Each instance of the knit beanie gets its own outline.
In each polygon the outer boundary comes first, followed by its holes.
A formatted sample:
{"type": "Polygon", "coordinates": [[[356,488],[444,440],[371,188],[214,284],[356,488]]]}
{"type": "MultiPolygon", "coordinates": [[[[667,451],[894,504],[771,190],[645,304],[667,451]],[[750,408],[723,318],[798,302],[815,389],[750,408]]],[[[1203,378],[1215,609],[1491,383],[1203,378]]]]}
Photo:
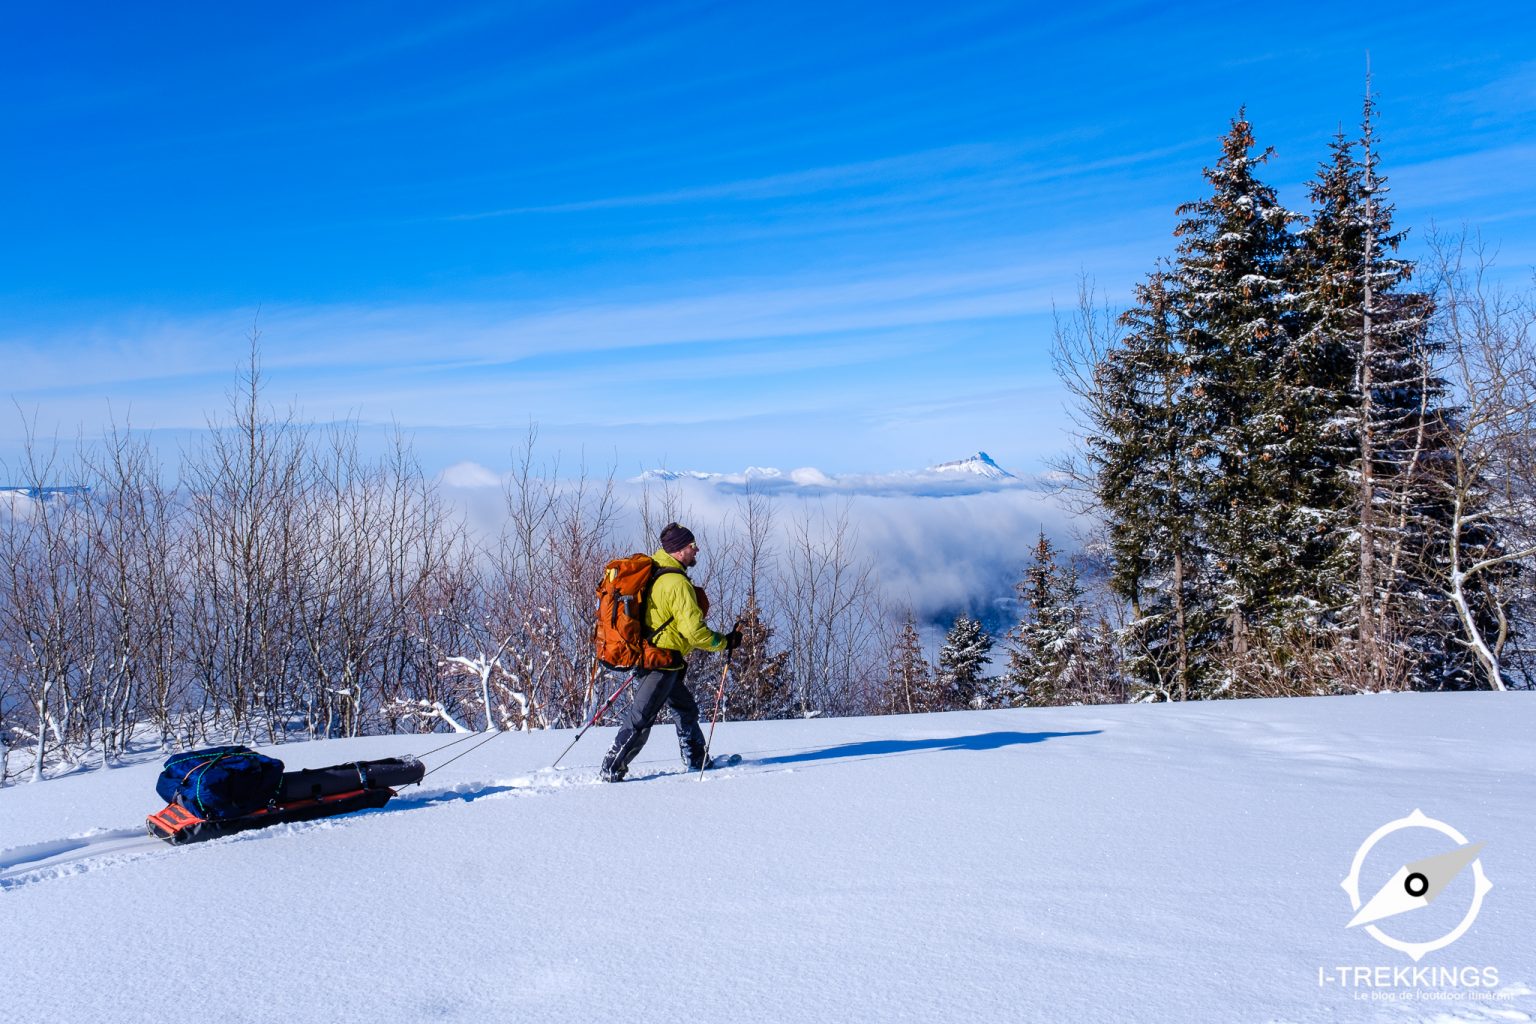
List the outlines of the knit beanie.
{"type": "Polygon", "coordinates": [[[680,551],[695,542],[694,534],[687,528],[674,522],[667,525],[661,532],[660,537],[661,546],[667,553],[674,553],[680,551]]]}

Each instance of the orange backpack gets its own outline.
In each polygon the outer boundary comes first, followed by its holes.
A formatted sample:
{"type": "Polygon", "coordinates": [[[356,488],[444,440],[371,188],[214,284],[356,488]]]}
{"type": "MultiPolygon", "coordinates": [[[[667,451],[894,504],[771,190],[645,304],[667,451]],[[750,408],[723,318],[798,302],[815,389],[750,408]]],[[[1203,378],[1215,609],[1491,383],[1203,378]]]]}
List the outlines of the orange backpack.
{"type": "Polygon", "coordinates": [[[655,647],[651,642],[655,634],[671,622],[670,618],[654,631],[645,626],[645,605],[655,578],[666,573],[681,572],[677,569],[661,567],[648,555],[638,553],[608,562],[596,592],[598,602],[595,641],[597,659],[607,668],[618,671],[668,669],[677,667],[678,652],[655,647]]]}

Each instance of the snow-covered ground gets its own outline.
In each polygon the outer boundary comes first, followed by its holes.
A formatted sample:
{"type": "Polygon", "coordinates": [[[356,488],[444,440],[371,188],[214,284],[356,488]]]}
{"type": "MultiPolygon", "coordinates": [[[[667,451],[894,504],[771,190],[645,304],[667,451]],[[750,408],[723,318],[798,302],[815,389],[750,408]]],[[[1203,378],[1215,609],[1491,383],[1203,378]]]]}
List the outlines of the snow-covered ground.
{"type": "MultiPolygon", "coordinates": [[[[745,763],[703,779],[677,773],[671,728],[659,727],[636,767],[643,780],[598,785],[594,767],[613,731],[593,730],[558,772],[544,769],[573,734],[508,734],[429,777],[381,810],[174,849],[143,836],[157,763],[0,789],[0,1021],[494,1022],[1003,1021],[1524,1021],[1536,1016],[1536,700],[1526,694],[1412,695],[1041,710],[721,725],[715,749],[743,752],[745,763]],[[1418,963],[1347,924],[1355,911],[1341,883],[1373,831],[1418,809],[1485,845],[1477,863],[1493,886],[1466,934],[1418,963]]],[[[1455,848],[1458,841],[1420,826],[1391,833],[1363,858],[1362,899],[1388,883],[1398,866],[1455,848]]],[[[1377,923],[1396,938],[1424,942],[1452,929],[1472,907],[1475,870],[1466,869],[1428,907],[1377,923]]],[[[291,769],[423,751],[438,737],[391,737],[276,747],[291,769]]]]}

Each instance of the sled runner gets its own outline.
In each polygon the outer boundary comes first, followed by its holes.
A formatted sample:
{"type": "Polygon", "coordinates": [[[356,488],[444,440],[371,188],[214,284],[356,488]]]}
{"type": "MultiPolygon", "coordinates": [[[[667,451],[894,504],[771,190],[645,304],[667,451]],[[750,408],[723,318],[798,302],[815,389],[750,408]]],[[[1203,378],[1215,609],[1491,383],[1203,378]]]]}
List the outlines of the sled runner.
{"type": "Polygon", "coordinates": [[[426,772],[421,762],[407,757],[358,762],[284,773],[281,763],[238,746],[190,752],[169,759],[156,789],[170,803],[146,820],[148,833],[174,845],[206,840],[273,825],[312,820],[385,805],[396,793],[394,787],[418,783],[426,772]]]}

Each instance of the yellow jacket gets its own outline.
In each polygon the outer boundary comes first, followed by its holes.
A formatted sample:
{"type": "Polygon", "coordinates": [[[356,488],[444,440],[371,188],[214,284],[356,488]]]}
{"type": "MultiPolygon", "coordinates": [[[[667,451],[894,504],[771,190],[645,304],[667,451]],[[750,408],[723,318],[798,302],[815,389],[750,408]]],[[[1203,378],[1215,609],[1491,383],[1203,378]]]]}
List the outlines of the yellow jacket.
{"type": "Polygon", "coordinates": [[[652,640],[653,646],[686,654],[695,649],[718,651],[726,648],[726,637],[708,628],[693,586],[686,574],[686,570],[675,557],[663,550],[658,550],[652,557],[659,567],[677,571],[658,574],[655,578],[646,605],[646,627],[656,631],[652,640]]]}

